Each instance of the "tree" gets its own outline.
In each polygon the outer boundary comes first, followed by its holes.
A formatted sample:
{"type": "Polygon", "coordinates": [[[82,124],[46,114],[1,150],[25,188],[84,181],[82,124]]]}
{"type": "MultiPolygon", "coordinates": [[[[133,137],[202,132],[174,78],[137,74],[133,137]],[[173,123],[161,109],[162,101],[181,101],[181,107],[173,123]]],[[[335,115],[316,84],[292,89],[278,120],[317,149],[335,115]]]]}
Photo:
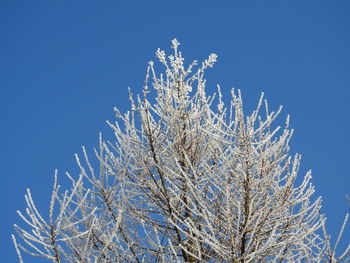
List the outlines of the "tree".
{"type": "Polygon", "coordinates": [[[212,53],[193,74],[197,61],[185,68],[182,54],[178,50],[179,43],[174,39],[171,44],[175,53],[167,58],[164,51],[158,50],[156,55],[165,68],[165,74],[157,75],[153,62],[149,62],[143,93],[134,97],[130,91],[131,110],[123,115],[115,108],[118,122],[108,123],[115,133],[115,142],[104,141],[100,135],[99,150],[95,151],[99,165],[98,169],[94,169],[83,147],[83,161],[76,154],[76,160],[81,172],[77,177],[66,174],[71,182],[71,188],[62,192],[55,176],[48,219],[42,217],[36,207],[29,190],[25,196],[27,204],[25,213],[17,212],[26,224],[26,228],[15,225],[15,229],[22,242],[18,243],[14,234],[13,239],[20,261],[22,250],[34,256],[43,257],[55,262],[265,262],[348,262],[350,255],[350,247],[336,259],[335,252],[338,242],[331,250],[330,239],[324,227],[325,217],[320,213],[321,199],[311,200],[315,189],[310,182],[311,171],[305,175],[300,186],[295,183],[297,177],[301,156],[289,156],[289,144],[293,131],[289,127],[289,118],[286,119],[284,130],[273,124],[282,108],[274,112],[269,110],[267,101],[261,96],[256,109],[249,115],[244,115],[241,91],[232,90],[232,100],[228,107],[224,105],[219,85],[217,96],[206,96],[204,72],[216,62],[217,56],[212,53]],[[155,92],[155,104],[149,98],[150,92],[155,92]]]}

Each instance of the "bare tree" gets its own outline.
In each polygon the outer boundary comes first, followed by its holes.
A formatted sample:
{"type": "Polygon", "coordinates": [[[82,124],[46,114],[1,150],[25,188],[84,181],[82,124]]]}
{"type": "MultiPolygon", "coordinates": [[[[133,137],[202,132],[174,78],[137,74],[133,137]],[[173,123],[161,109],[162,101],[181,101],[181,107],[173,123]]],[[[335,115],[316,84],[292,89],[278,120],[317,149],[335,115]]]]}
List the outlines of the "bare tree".
{"type": "Polygon", "coordinates": [[[213,53],[194,71],[196,60],[185,69],[183,56],[178,50],[179,42],[172,40],[174,54],[167,57],[164,51],[158,50],[156,55],[165,68],[165,73],[156,74],[153,62],[149,62],[143,93],[135,98],[130,91],[131,110],[123,115],[115,108],[118,121],[114,124],[108,123],[115,133],[115,142],[104,141],[100,136],[99,149],[95,152],[101,167],[93,168],[83,147],[83,158],[75,157],[81,170],[78,177],[67,175],[71,182],[71,189],[60,191],[56,172],[48,218],[42,216],[36,207],[29,190],[26,195],[27,210],[18,214],[25,221],[27,227],[14,226],[21,243],[12,236],[21,263],[21,251],[57,262],[273,262],[348,262],[350,255],[350,247],[336,259],[335,250],[339,242],[331,250],[330,239],[324,227],[325,219],[321,212],[321,198],[311,201],[314,188],[310,182],[311,171],[305,175],[300,185],[295,184],[300,162],[300,155],[290,156],[288,145],[293,132],[289,127],[289,118],[285,119],[285,128],[273,124],[282,109],[270,111],[262,95],[255,110],[249,115],[244,114],[241,93],[233,90],[230,105],[224,106],[219,86],[217,96],[206,96],[204,72],[216,62],[217,56],[213,53]]]}

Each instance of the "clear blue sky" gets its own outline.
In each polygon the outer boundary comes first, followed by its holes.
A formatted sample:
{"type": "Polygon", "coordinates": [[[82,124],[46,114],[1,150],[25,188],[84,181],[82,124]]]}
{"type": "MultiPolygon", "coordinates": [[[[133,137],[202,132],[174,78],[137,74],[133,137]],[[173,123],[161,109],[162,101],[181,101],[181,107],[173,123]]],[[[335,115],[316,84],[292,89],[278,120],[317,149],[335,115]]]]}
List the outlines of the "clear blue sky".
{"type": "MultiPolygon", "coordinates": [[[[350,1],[313,0],[222,1],[191,0],[163,1],[34,1],[1,0],[0,5],[0,134],[1,141],[0,160],[0,200],[1,204],[0,231],[1,262],[16,262],[16,255],[10,239],[13,223],[21,223],[15,209],[24,209],[24,191],[29,186],[41,209],[47,209],[55,167],[61,172],[76,171],[73,154],[80,151],[82,144],[91,149],[97,145],[99,130],[112,139],[112,135],[104,121],[113,119],[113,105],[125,111],[128,107],[128,85],[136,92],[141,91],[147,61],[155,59],[154,52],[158,47],[169,50],[170,40],[176,37],[182,44],[182,50],[187,61],[194,59],[204,60],[212,51],[219,55],[218,64],[207,74],[209,94],[217,83],[221,84],[224,94],[228,95],[232,87],[241,89],[248,109],[257,102],[260,92],[264,91],[272,106],[284,105],[283,115],[291,114],[291,125],[296,129],[291,151],[303,154],[302,171],[312,169],[317,190],[316,194],[324,197],[323,211],[328,215],[328,226],[333,236],[337,233],[345,213],[350,209],[343,195],[350,194],[350,119],[349,115],[350,79],[350,1]]],[[[30,259],[25,262],[45,262],[38,259],[30,259]]],[[[344,237],[347,242],[350,238],[349,230],[344,237]]]]}

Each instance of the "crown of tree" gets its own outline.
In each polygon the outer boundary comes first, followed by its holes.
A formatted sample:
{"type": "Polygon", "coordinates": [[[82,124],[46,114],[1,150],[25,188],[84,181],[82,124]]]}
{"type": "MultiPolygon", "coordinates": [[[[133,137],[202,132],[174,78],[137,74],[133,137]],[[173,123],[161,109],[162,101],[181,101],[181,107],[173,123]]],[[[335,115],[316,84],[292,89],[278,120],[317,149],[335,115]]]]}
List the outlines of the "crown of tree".
{"type": "Polygon", "coordinates": [[[152,61],[148,66],[143,93],[135,97],[130,91],[131,109],[123,115],[116,109],[117,122],[109,124],[115,135],[114,141],[104,141],[100,135],[99,148],[95,153],[100,167],[93,167],[83,147],[83,158],[76,157],[81,173],[76,176],[67,175],[71,182],[70,189],[60,191],[56,172],[48,217],[42,216],[36,206],[28,189],[26,196],[27,210],[18,214],[27,223],[25,227],[15,225],[16,234],[22,241],[17,243],[16,236],[12,235],[20,262],[24,262],[21,251],[56,262],[246,262],[350,262],[350,246],[341,255],[335,253],[348,216],[333,247],[325,228],[325,217],[320,213],[321,198],[311,198],[315,187],[310,183],[311,172],[306,173],[301,183],[296,184],[301,155],[289,156],[289,144],[293,131],[289,127],[288,116],[283,128],[274,124],[282,109],[271,112],[262,94],[255,110],[249,115],[244,113],[241,92],[233,90],[228,106],[224,104],[219,85],[215,96],[206,96],[204,72],[216,62],[217,56],[213,54],[198,66],[197,60],[185,68],[183,55],[178,49],[179,43],[176,39],[172,41],[173,54],[167,57],[165,52],[158,49],[156,56],[165,69],[164,73],[158,74],[152,61]],[[149,98],[156,99],[154,104],[149,98]]]}

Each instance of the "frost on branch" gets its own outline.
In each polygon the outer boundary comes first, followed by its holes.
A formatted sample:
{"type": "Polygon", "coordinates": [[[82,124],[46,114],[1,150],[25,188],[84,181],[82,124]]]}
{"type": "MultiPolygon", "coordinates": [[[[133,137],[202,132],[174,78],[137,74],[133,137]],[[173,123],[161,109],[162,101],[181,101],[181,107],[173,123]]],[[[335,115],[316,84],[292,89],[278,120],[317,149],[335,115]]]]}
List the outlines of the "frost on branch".
{"type": "MultiPolygon", "coordinates": [[[[18,213],[25,223],[25,227],[15,225],[17,236],[12,236],[20,262],[24,262],[21,251],[56,262],[248,262],[349,262],[350,248],[340,255],[335,253],[339,238],[333,248],[324,226],[325,218],[320,214],[321,198],[311,198],[315,187],[310,183],[311,173],[307,173],[300,184],[295,183],[298,173],[301,156],[289,156],[289,142],[293,132],[289,127],[288,117],[283,128],[274,124],[281,110],[270,111],[267,102],[262,95],[255,110],[250,115],[244,114],[241,92],[232,90],[232,98],[228,106],[224,104],[219,86],[217,95],[206,96],[204,72],[216,63],[217,57],[214,53],[196,69],[197,61],[185,67],[178,40],[172,40],[174,53],[168,57],[164,51],[157,49],[156,56],[165,68],[165,73],[157,74],[153,62],[149,62],[143,93],[135,97],[130,91],[131,110],[123,115],[116,108],[117,122],[109,124],[116,137],[111,141],[105,141],[100,136],[99,149],[95,152],[100,167],[93,167],[83,147],[83,158],[75,157],[81,173],[76,177],[66,174],[71,182],[70,189],[60,190],[56,173],[48,219],[38,212],[29,189],[26,195],[27,210],[18,213]],[[155,105],[148,100],[150,96],[156,99],[155,105]]],[[[346,219],[340,233],[345,229],[346,219]]]]}

